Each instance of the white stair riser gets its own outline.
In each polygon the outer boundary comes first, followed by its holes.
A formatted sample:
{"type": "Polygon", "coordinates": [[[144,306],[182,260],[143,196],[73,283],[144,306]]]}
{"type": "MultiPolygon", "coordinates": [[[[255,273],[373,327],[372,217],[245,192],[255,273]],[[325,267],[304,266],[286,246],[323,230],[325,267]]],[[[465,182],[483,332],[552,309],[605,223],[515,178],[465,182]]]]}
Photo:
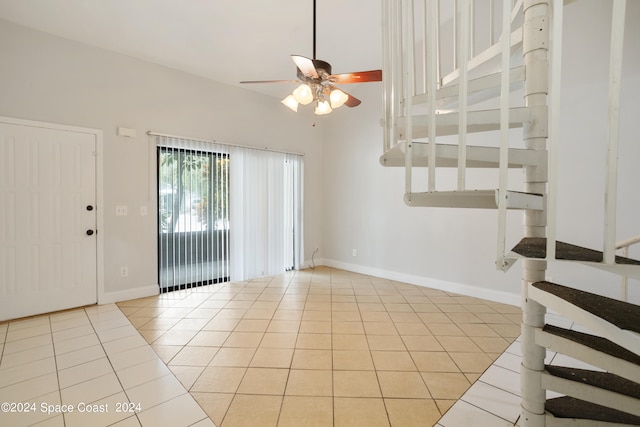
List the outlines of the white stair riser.
{"type": "MultiPolygon", "coordinates": [[[[466,168],[499,168],[499,147],[492,147],[466,146],[466,168]]],[[[509,152],[509,168],[520,168],[524,166],[537,166],[546,169],[546,152],[511,148],[509,152]]],[[[436,167],[458,167],[458,145],[436,144],[436,167]]],[[[380,157],[380,162],[383,166],[392,167],[405,167],[405,143],[401,142],[380,157]]],[[[428,167],[429,144],[415,141],[412,145],[412,167],[428,167]]]]}
{"type": "Polygon", "coordinates": [[[536,329],[535,334],[535,340],[536,344],[549,349],[555,352],[563,354],[597,367],[606,371],[635,382],[640,383],[640,369],[637,365],[601,352],[592,348],[558,336],[544,331],[541,329],[536,329]]]}
{"type": "MultiPolygon", "coordinates": [[[[598,269],[612,273],[621,276],[625,276],[629,278],[640,280],[640,265],[624,264],[607,264],[603,262],[594,262],[558,259],[535,258],[535,259],[551,261],[562,263],[577,263],[598,269]]],[[[527,258],[515,252],[511,251],[507,254],[506,258],[512,264],[519,260],[527,259],[527,258]]]]}
{"type": "Polygon", "coordinates": [[[608,322],[550,293],[545,292],[533,286],[529,285],[528,292],[528,296],[539,303],[574,321],[630,351],[640,355],[640,336],[630,331],[623,330],[608,322]]]}
{"type": "MultiPolygon", "coordinates": [[[[498,190],[470,190],[468,191],[439,191],[423,193],[409,193],[405,194],[404,199],[406,204],[413,207],[436,207],[459,208],[490,209],[498,209],[498,190]]],[[[543,209],[543,197],[538,195],[507,191],[507,209],[535,209],[539,210],[543,209]]]]}
{"type": "MultiPolygon", "coordinates": [[[[470,105],[500,96],[501,73],[492,74],[469,80],[468,85],[468,105],[470,105]]],[[[459,97],[458,91],[461,88],[456,84],[439,88],[436,95],[438,109],[445,108],[457,108],[459,97]]],[[[510,74],[511,90],[522,88],[522,84],[525,80],[525,70],[524,65],[511,70],[510,74]]],[[[416,106],[428,103],[429,98],[427,93],[413,96],[413,105],[416,106]]]]}
{"type": "MultiPolygon", "coordinates": [[[[481,67],[486,67],[485,74],[490,74],[500,69],[501,53],[501,43],[498,42],[476,56],[469,61],[468,66],[468,71],[470,72],[481,67]]],[[[511,50],[511,54],[520,51],[521,53],[522,43],[522,28],[517,28],[512,31],[510,40],[511,50]]],[[[442,78],[442,82],[443,86],[458,82],[461,70],[457,69],[442,78]]]]}
{"type": "MultiPolygon", "coordinates": [[[[491,131],[500,129],[500,120],[501,112],[498,108],[494,110],[469,111],[467,117],[467,133],[491,131]]],[[[459,121],[459,113],[454,112],[452,113],[440,114],[436,115],[436,136],[455,135],[459,133],[458,127],[459,121]]],[[[525,107],[514,107],[509,110],[509,128],[523,127],[523,124],[531,122],[531,112],[529,108],[525,107]]],[[[412,117],[413,129],[412,134],[413,138],[427,138],[429,134],[428,126],[424,125],[417,125],[428,123],[428,116],[424,115],[415,115],[412,117]]],[[[404,139],[406,118],[400,116],[397,120],[399,130],[400,140],[404,139]]]]}

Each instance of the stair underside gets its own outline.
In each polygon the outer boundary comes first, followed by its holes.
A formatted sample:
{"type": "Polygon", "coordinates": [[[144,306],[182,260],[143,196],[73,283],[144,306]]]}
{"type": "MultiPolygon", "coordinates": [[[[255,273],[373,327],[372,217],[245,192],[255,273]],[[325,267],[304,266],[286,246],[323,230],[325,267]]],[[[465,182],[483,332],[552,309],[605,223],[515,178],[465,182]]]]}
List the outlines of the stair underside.
{"type": "MultiPolygon", "coordinates": [[[[469,106],[490,99],[500,97],[501,73],[498,72],[469,80],[467,88],[468,99],[467,102],[469,106]]],[[[448,108],[457,108],[459,99],[459,93],[460,87],[457,83],[439,88],[436,94],[436,105],[437,109],[448,108]]],[[[510,70],[510,90],[514,90],[521,87],[525,79],[525,66],[520,66],[510,70]]],[[[430,96],[426,93],[413,96],[413,105],[427,104],[430,96]]]]}
{"type": "MultiPolygon", "coordinates": [[[[459,208],[494,209],[498,208],[498,200],[499,194],[498,190],[469,190],[465,191],[440,191],[416,193],[406,193],[404,199],[406,204],[413,207],[436,207],[459,208]]],[[[539,210],[543,209],[544,202],[543,196],[539,194],[526,193],[511,191],[507,191],[507,209],[530,209],[539,210]]]]}
{"type": "Polygon", "coordinates": [[[579,419],[593,420],[597,422],[606,423],[616,423],[625,425],[640,425],[640,417],[636,416],[571,397],[566,396],[547,400],[544,408],[556,418],[579,419]]]}
{"type": "MultiPolygon", "coordinates": [[[[466,146],[466,168],[499,168],[500,149],[496,147],[466,146]]],[[[539,151],[511,148],[508,155],[509,161],[508,168],[519,168],[525,166],[546,166],[546,151],[539,151]]],[[[436,144],[436,167],[458,167],[458,146],[451,144],[436,144]]],[[[383,166],[392,167],[404,167],[406,159],[405,141],[397,144],[380,157],[380,162],[383,166]]],[[[412,167],[428,167],[429,153],[430,148],[428,143],[414,141],[412,145],[412,167]]]]}
{"type": "MultiPolygon", "coordinates": [[[[500,130],[501,111],[498,108],[493,110],[469,111],[467,114],[467,133],[474,133],[500,130]]],[[[451,112],[453,113],[438,114],[435,116],[436,120],[435,127],[435,136],[440,136],[455,135],[459,134],[459,112],[451,112]]],[[[509,109],[509,128],[518,128],[531,121],[531,110],[526,107],[515,107],[509,109]]],[[[412,118],[412,138],[429,138],[429,115],[414,115],[412,118]]],[[[399,129],[399,140],[406,139],[406,117],[398,117],[397,122],[399,129]]]]}
{"type": "MultiPolygon", "coordinates": [[[[501,66],[501,43],[496,43],[491,46],[470,60],[467,67],[468,72],[472,74],[476,70],[481,70],[486,74],[490,74],[499,70],[501,66]]],[[[517,52],[521,52],[522,44],[522,28],[513,28],[510,37],[510,56],[512,56],[517,52]]],[[[451,84],[455,84],[460,78],[460,70],[456,69],[442,78],[442,85],[447,86],[451,84]]]]}

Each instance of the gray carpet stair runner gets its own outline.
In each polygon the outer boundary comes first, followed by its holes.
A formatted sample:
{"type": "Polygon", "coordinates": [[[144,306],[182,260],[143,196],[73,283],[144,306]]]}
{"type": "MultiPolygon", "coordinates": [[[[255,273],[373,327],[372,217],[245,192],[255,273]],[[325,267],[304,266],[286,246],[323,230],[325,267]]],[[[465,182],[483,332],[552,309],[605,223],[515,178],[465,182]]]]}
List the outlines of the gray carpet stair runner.
{"type": "Polygon", "coordinates": [[[595,421],[640,426],[640,417],[632,415],[596,404],[571,397],[567,396],[547,400],[545,407],[546,410],[557,418],[565,418],[591,420],[595,421]]]}
{"type": "MultiPolygon", "coordinates": [[[[556,241],[556,259],[563,260],[590,262],[602,262],[603,258],[603,252],[559,241],[556,241]]],[[[546,254],[546,238],[534,238],[528,237],[523,239],[511,250],[520,255],[529,258],[545,258],[546,254]]],[[[640,261],[619,256],[616,256],[615,260],[617,264],[640,265],[640,261]]]]}
{"type": "MultiPolygon", "coordinates": [[[[640,333],[640,306],[549,282],[543,281],[531,285],[536,288],[562,299],[624,330],[640,333]]],[[[545,409],[556,418],[567,418],[581,420],[591,420],[597,422],[640,426],[640,417],[628,413],[569,396],[546,400],[545,409]]],[[[635,399],[640,399],[640,384],[612,373],[557,366],[545,366],[546,371],[549,375],[615,393],[635,399]]],[[[640,367],[640,356],[602,337],[545,324],[543,331],[592,349],[640,367]]],[[[598,257],[593,251],[562,243],[558,256],[594,260],[598,257]]],[[[529,245],[525,243],[522,247],[529,255],[534,252],[540,254],[539,240],[536,245],[529,245]]]]}
{"type": "Polygon", "coordinates": [[[572,288],[556,284],[549,282],[543,281],[532,284],[532,286],[554,295],[600,318],[605,320],[621,329],[627,330],[640,333],[640,306],[572,288]]]}
{"type": "Polygon", "coordinates": [[[551,325],[545,325],[543,329],[546,332],[574,342],[597,350],[610,356],[638,365],[640,370],[640,356],[604,338],[586,333],[566,329],[551,325]]]}

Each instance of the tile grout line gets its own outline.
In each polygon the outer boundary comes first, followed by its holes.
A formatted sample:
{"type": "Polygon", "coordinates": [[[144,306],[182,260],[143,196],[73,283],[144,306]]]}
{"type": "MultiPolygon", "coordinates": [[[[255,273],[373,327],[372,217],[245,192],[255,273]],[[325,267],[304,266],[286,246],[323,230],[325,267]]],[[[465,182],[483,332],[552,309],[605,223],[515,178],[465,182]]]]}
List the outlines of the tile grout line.
{"type": "MultiPolygon", "coordinates": [[[[282,399],[280,403],[276,425],[278,425],[282,414],[282,410],[284,406],[285,397],[286,393],[286,389],[290,375],[293,362],[293,354],[295,354],[295,348],[297,344],[299,337],[302,319],[301,318],[297,328],[296,337],[296,341],[294,344],[294,350],[292,355],[292,359],[289,366],[287,374],[287,378],[285,382],[283,391],[282,392],[282,399]]],[[[286,289],[278,302],[278,305],[274,311],[274,315],[281,303],[286,293],[286,289]]],[[[273,320],[273,314],[267,327],[267,331],[273,320]]],[[[256,348],[256,353],[252,356],[252,360],[249,362],[249,366],[251,365],[251,361],[255,358],[255,354],[258,352],[256,348]]],[[[290,280],[286,287],[287,291],[290,285],[290,280]]],[[[260,295],[264,295],[264,289],[263,291],[260,295]]],[[[262,338],[264,340],[264,334],[262,338]]],[[[265,289],[269,287],[267,286],[265,289]]]]}
{"type": "MultiPolygon", "coordinates": [[[[254,304],[262,296],[268,295],[264,292],[270,287],[266,284],[261,286],[262,290],[258,298],[252,300],[254,304]]],[[[294,355],[296,348],[299,338],[299,336],[302,324],[302,317],[298,326],[298,330],[295,344],[293,349],[294,355]]],[[[291,280],[290,280],[286,290],[280,294],[281,296],[278,302],[281,304],[287,292],[291,287],[291,280]]],[[[368,341],[369,336],[365,329],[364,334],[367,338],[367,342],[369,347],[369,356],[373,359],[372,355],[372,351],[368,341]]],[[[333,351],[335,350],[333,346],[333,338],[332,340],[330,349],[332,356],[332,372],[334,372],[333,355],[333,351]]],[[[395,329],[398,334],[397,335],[401,337],[399,333],[398,327],[395,321],[391,317],[391,321],[393,324],[395,329]]],[[[305,306],[309,302],[309,298],[311,295],[307,289],[305,300],[305,306]]],[[[396,284],[394,284],[394,290],[401,294],[404,297],[406,296],[402,293],[402,289],[398,288],[396,284]]],[[[349,284],[350,288],[355,296],[355,291],[353,281],[350,281],[349,284]]],[[[360,322],[364,322],[362,316],[362,312],[358,305],[358,311],[360,318],[360,322]]],[[[406,351],[410,354],[409,350],[407,348],[406,343],[402,339],[402,344],[406,351]]],[[[378,389],[380,390],[382,399],[384,400],[384,396],[382,396],[382,392],[379,379],[378,377],[378,389]]],[[[331,305],[331,314],[332,312],[331,322],[333,325],[333,316],[334,314],[333,305],[331,305]]],[[[463,335],[473,341],[471,336],[464,331],[463,330],[463,335]]],[[[285,390],[283,393],[283,400],[281,404],[281,409],[282,411],[282,406],[284,402],[284,396],[286,392],[286,383],[285,385],[285,390]]],[[[269,325],[271,325],[274,320],[274,316],[273,314],[269,320],[269,325]]],[[[420,323],[426,326],[425,320],[422,317],[420,323]]],[[[388,307],[385,306],[385,314],[389,315],[388,307]]],[[[454,361],[460,372],[462,368],[458,364],[458,363],[454,361]]],[[[422,377],[422,380],[428,391],[429,390],[428,386],[424,382],[424,377],[422,377]]],[[[412,306],[411,313],[418,314],[412,306]]],[[[267,330],[269,326],[267,328],[263,334],[261,341],[263,340],[267,330]]],[[[182,350],[183,349],[188,346],[188,342],[187,344],[181,346],[182,350]]],[[[242,289],[247,289],[247,283],[245,283],[242,289]]],[[[332,391],[335,387],[335,384],[332,380],[332,391]]],[[[450,319],[451,323],[457,325],[453,319],[450,319]]],[[[228,303],[233,300],[233,296],[226,302],[228,303]]],[[[249,369],[251,362],[250,360],[246,368],[249,369]]],[[[242,292],[239,291],[234,294],[234,296],[238,296],[238,294],[242,292]]],[[[256,356],[256,354],[254,353],[251,359],[252,361],[256,356]]],[[[334,296],[333,292],[329,293],[330,297],[334,296]]],[[[333,304],[333,298],[330,299],[330,304],[333,304]]],[[[274,314],[278,310],[277,306],[274,310],[274,314]]],[[[480,374],[474,382],[478,380],[482,374],[480,374]]],[[[480,349],[483,354],[486,354],[484,350],[480,349]]],[[[449,351],[445,350],[446,354],[449,354],[449,351]]],[[[292,367],[290,364],[289,371],[290,371],[292,367]]],[[[378,298],[380,295],[378,292],[377,294],[378,298]]],[[[202,327],[199,331],[203,331],[202,327]]],[[[335,294],[336,297],[340,294],[335,294]]],[[[259,348],[260,344],[259,345],[255,348],[259,348]]],[[[333,337],[333,330],[331,336],[333,337]]],[[[387,410],[387,417],[389,414],[387,410]]],[[[404,299],[407,304],[406,298],[404,299]]],[[[330,287],[331,291],[332,289],[331,285],[330,287]]],[[[440,410],[439,406],[437,410],[440,410]]],[[[323,294],[317,294],[320,295],[325,295],[323,294]]],[[[329,284],[332,282],[330,280],[329,284]]],[[[185,318],[183,314],[183,319],[185,318]]],[[[230,334],[233,332],[231,330],[230,334]]],[[[412,358],[413,363],[415,363],[412,358]]],[[[304,308],[302,311],[304,312],[304,308]]],[[[357,305],[357,298],[356,303],[357,305]]],[[[497,335],[501,336],[500,334],[497,335]]],[[[335,419],[335,412],[334,417],[335,419]]],[[[364,329],[364,323],[363,326],[364,329]]],[[[375,371],[375,365],[374,368],[375,371]]],[[[245,373],[246,376],[246,370],[245,373]]],[[[459,304],[461,303],[456,303],[459,304]]],[[[482,322],[485,323],[487,322],[482,322]]],[[[215,354],[214,357],[215,359],[215,354]]],[[[335,400],[335,395],[334,398],[335,400]]],[[[436,399],[431,399],[434,400],[436,399]]]]}
{"type": "MultiPolygon", "coordinates": [[[[373,355],[369,339],[369,335],[363,325],[363,326],[369,349],[370,357],[371,357],[374,369],[378,383],[378,387],[380,391],[381,397],[387,416],[387,420],[390,426],[393,425],[392,423],[390,411],[387,402],[384,397],[384,395],[380,381],[380,377],[375,365],[375,361],[373,359],[373,355]]],[[[381,302],[385,310],[384,313],[386,313],[390,320],[393,325],[394,329],[398,334],[404,348],[411,359],[412,363],[415,365],[415,362],[408,349],[405,343],[402,339],[395,322],[389,311],[387,306],[382,302],[381,302]]],[[[420,376],[421,380],[428,392],[431,398],[431,394],[421,374],[420,376]]],[[[362,313],[358,304],[358,310],[362,319],[362,313]]],[[[376,294],[381,301],[380,296],[376,289],[376,294]]],[[[394,283],[394,288],[398,289],[397,288],[394,283]]],[[[413,307],[411,307],[413,313],[416,314],[413,311],[413,307]]],[[[403,295],[403,299],[407,302],[403,295]]],[[[415,366],[417,371],[417,364],[416,366],[415,366]]],[[[374,287],[375,290],[375,284],[374,287]]]]}
{"type": "MultiPolygon", "coordinates": [[[[100,345],[115,376],[122,389],[122,391],[126,397],[127,400],[131,403],[131,399],[126,391],[121,379],[116,370],[110,357],[98,332],[93,321],[89,315],[85,308],[83,310],[88,319],[96,337],[100,343],[100,345]]],[[[137,413],[133,414],[141,427],[142,423],[139,418],[137,413]]],[[[118,311],[124,316],[124,315],[118,307],[118,311]]],[[[131,417],[126,417],[122,420],[130,418],[131,417]]],[[[132,327],[131,323],[127,317],[127,319],[132,327]]],[[[136,328],[136,332],[140,335],[138,331],[136,328]]],[[[110,395],[106,397],[111,397],[110,395]]]]}
{"type": "MultiPolygon", "coordinates": [[[[50,330],[51,336],[51,340],[53,351],[54,364],[56,369],[56,379],[58,386],[58,394],[61,404],[63,404],[62,395],[62,388],[60,382],[60,370],[58,367],[58,360],[56,352],[56,344],[53,333],[53,329],[51,326],[51,316],[48,316],[50,330]]],[[[62,414],[63,425],[66,426],[65,413],[62,414]]]]}
{"type": "MultiPolygon", "coordinates": [[[[6,324],[6,328],[2,342],[2,350],[0,353],[0,367],[2,367],[2,364],[6,347],[7,341],[9,323],[7,320],[6,324]]],[[[0,328],[3,324],[5,323],[0,323],[0,328]]]]}

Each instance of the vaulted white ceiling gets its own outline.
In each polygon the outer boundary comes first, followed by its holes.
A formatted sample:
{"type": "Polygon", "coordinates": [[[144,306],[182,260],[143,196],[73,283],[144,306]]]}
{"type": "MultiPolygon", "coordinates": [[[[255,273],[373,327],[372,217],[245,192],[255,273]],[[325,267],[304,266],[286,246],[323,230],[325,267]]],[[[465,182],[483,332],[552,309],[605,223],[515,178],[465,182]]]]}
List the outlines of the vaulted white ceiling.
{"type": "MultiPolygon", "coordinates": [[[[239,80],[295,79],[296,68],[290,58],[291,53],[312,57],[313,13],[313,0],[16,0],[0,0],[0,18],[55,35],[142,59],[228,84],[239,86],[239,80]]],[[[331,62],[334,74],[381,68],[381,0],[317,0],[317,58],[331,62]]],[[[248,89],[279,97],[286,95],[291,90],[292,84],[242,85],[248,89]]]]}

